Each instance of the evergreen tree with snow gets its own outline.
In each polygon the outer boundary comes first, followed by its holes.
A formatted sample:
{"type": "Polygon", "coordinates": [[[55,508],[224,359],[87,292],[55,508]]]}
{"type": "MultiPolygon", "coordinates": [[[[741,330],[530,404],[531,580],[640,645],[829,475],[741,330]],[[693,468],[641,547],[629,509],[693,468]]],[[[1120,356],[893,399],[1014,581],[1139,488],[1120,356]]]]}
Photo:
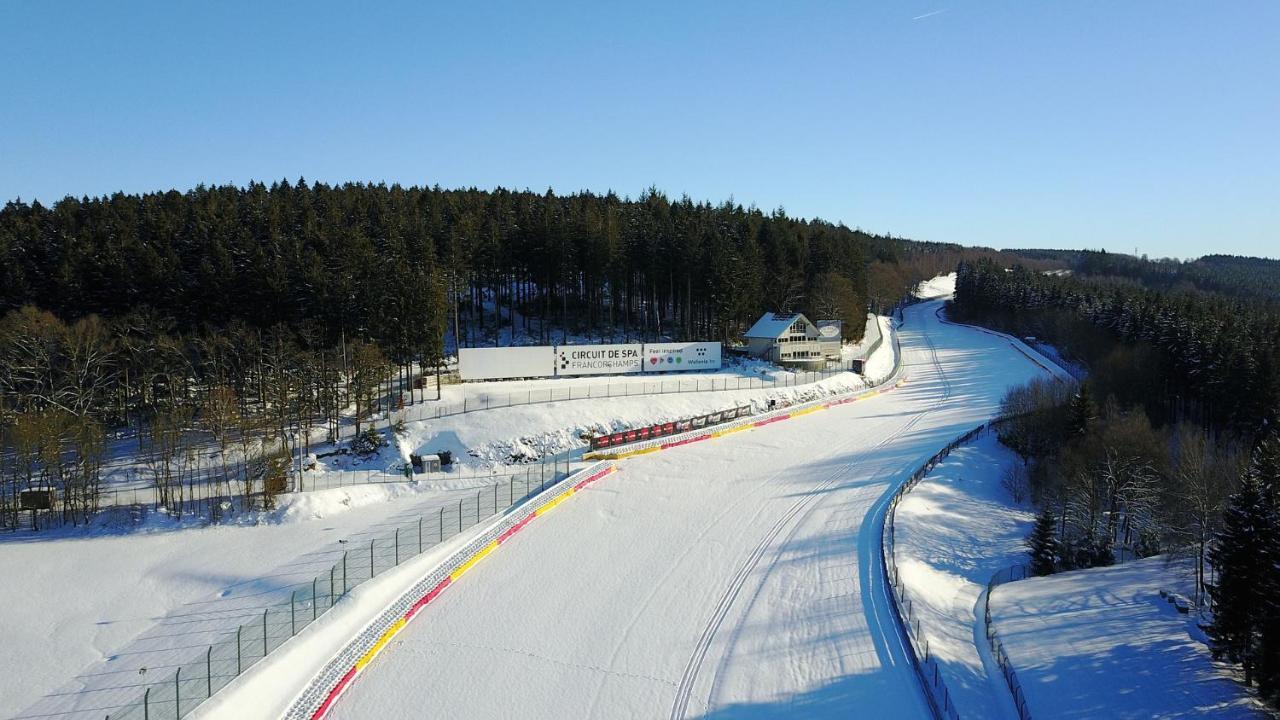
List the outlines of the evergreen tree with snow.
{"type": "Polygon", "coordinates": [[[1055,570],[1060,552],[1060,547],[1056,533],[1057,521],[1050,509],[1044,509],[1038,516],[1032,531],[1027,541],[1031,558],[1031,572],[1038,576],[1044,576],[1052,574],[1055,570]]]}
{"type": "Polygon", "coordinates": [[[1246,685],[1253,682],[1262,659],[1262,638],[1264,621],[1269,610],[1271,578],[1275,575],[1274,553],[1275,511],[1268,503],[1258,476],[1251,470],[1244,479],[1238,492],[1231,497],[1223,516],[1222,529],[1215,535],[1208,558],[1217,571],[1217,582],[1207,585],[1215,604],[1213,621],[1207,631],[1212,643],[1213,655],[1243,665],[1246,685]]]}
{"type": "Polygon", "coordinates": [[[1248,473],[1251,480],[1259,486],[1263,506],[1270,515],[1269,532],[1257,540],[1257,550],[1260,556],[1260,578],[1258,588],[1263,604],[1260,625],[1260,655],[1257,673],[1259,688],[1264,695],[1274,697],[1280,690],[1280,478],[1280,436],[1273,432],[1257,445],[1252,456],[1248,473]]]}
{"type": "Polygon", "coordinates": [[[1078,390],[1071,400],[1068,408],[1069,416],[1069,430],[1075,437],[1083,437],[1087,434],[1091,424],[1096,417],[1096,407],[1089,392],[1087,383],[1081,383],[1078,390]]]}

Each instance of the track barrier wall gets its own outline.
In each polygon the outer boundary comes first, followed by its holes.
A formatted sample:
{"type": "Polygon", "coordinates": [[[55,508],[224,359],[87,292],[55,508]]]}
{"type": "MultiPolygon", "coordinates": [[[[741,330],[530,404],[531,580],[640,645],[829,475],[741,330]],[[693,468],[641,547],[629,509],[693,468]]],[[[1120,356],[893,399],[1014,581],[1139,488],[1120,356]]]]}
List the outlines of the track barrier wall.
{"type": "Polygon", "coordinates": [[[616,465],[600,461],[569,476],[535,496],[514,512],[509,513],[419,580],[416,584],[385,609],[325,665],[323,669],[295,699],[284,717],[290,720],[318,720],[324,717],[357,676],[418,613],[483,559],[496,550],[536,519],[545,515],[573,495],[616,471],[616,465]]]}
{"type": "Polygon", "coordinates": [[[576,478],[581,487],[588,484],[583,474],[604,464],[570,475],[530,473],[499,478],[499,482],[481,487],[425,516],[344,552],[341,560],[293,592],[288,603],[265,607],[226,636],[179,664],[174,673],[159,681],[143,683],[136,701],[107,713],[107,720],[167,720],[182,718],[337,605],[354,588],[515,506],[519,515],[534,502],[557,491],[567,497],[579,488],[565,485],[576,478]]]}

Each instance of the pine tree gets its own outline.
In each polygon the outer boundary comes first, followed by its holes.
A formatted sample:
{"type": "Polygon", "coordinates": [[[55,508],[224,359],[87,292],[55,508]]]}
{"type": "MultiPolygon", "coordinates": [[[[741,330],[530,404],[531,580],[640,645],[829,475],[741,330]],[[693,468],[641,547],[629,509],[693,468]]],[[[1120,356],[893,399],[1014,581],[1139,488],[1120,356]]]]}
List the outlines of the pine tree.
{"type": "Polygon", "coordinates": [[[1275,574],[1273,553],[1275,529],[1274,509],[1267,507],[1258,478],[1251,472],[1246,475],[1238,492],[1231,497],[1223,516],[1222,528],[1214,538],[1209,557],[1217,573],[1217,581],[1207,586],[1215,604],[1213,621],[1207,631],[1212,643],[1214,658],[1224,657],[1243,666],[1246,684],[1252,683],[1261,658],[1261,640],[1263,620],[1267,612],[1269,578],[1275,574]]]}
{"type": "Polygon", "coordinates": [[[1060,549],[1056,533],[1057,521],[1050,509],[1045,509],[1038,516],[1032,531],[1027,541],[1031,558],[1031,572],[1038,576],[1050,575],[1055,571],[1060,549]]]}
{"type": "Polygon", "coordinates": [[[1074,436],[1082,437],[1088,433],[1089,428],[1096,416],[1096,408],[1090,394],[1086,383],[1081,383],[1077,392],[1072,398],[1069,405],[1069,429],[1074,436]]]}
{"type": "Polygon", "coordinates": [[[1264,695],[1273,696],[1280,691],[1280,565],[1280,470],[1280,436],[1273,432],[1258,444],[1252,456],[1248,473],[1250,480],[1259,486],[1262,506],[1269,515],[1268,534],[1258,539],[1255,547],[1258,554],[1260,579],[1256,590],[1261,604],[1259,640],[1260,654],[1257,673],[1259,688],[1264,695]]]}

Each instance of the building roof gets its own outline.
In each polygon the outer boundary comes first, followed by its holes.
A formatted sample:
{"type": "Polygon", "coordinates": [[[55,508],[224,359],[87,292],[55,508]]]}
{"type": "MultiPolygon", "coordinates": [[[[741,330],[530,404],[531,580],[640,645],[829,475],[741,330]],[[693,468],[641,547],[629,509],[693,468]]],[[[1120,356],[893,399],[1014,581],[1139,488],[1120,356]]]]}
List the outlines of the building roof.
{"type": "Polygon", "coordinates": [[[782,336],[798,318],[808,320],[800,313],[765,313],[743,336],[750,338],[766,338],[775,339],[782,336]]]}

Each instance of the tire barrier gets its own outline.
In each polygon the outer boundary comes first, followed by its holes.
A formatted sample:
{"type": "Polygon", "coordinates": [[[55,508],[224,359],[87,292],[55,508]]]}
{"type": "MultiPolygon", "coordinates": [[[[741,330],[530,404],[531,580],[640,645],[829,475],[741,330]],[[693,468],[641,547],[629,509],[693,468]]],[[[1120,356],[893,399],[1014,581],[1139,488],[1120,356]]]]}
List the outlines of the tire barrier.
{"type": "Polygon", "coordinates": [[[431,571],[383,611],[330,660],[294,700],[284,717],[290,720],[318,720],[325,717],[353,681],[377,656],[394,637],[427,606],[482,560],[507,542],[537,518],[541,517],[578,492],[616,471],[616,465],[602,461],[576,473],[549,488],[508,516],[503,518],[431,571]]]}
{"type": "Polygon", "coordinates": [[[647,454],[744,431],[845,404],[862,400],[892,391],[906,384],[909,380],[903,373],[902,354],[899,340],[896,333],[893,338],[894,366],[889,375],[872,383],[866,388],[755,415],[740,416],[713,429],[693,429],[688,432],[675,434],[663,439],[636,442],[610,448],[608,452],[590,452],[583,455],[584,460],[617,460],[647,454]]]}
{"type": "Polygon", "coordinates": [[[737,418],[749,416],[751,405],[744,405],[717,412],[603,435],[591,438],[590,450],[594,451],[681,433],[729,422],[737,418]]]}

